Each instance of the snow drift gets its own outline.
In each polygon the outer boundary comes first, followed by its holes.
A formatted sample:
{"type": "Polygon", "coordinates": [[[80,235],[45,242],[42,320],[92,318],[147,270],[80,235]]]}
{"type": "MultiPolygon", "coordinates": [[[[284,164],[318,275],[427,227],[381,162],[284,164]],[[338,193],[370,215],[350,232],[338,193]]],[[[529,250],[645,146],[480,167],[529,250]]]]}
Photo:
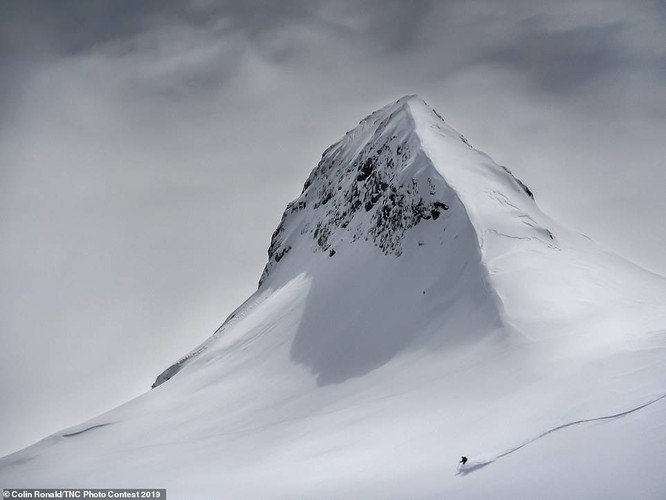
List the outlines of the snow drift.
{"type": "Polygon", "coordinates": [[[418,96],[407,96],[370,115],[325,152],[296,200],[289,204],[271,241],[268,260],[257,291],[204,344],[161,373],[149,393],[80,426],[56,434],[0,461],[0,487],[166,487],[170,498],[660,498],[666,497],[666,401],[666,280],[598,248],[588,239],[562,228],[540,211],[528,186],[471,145],[418,96]],[[456,462],[464,453],[471,461],[458,471],[456,462]]]}

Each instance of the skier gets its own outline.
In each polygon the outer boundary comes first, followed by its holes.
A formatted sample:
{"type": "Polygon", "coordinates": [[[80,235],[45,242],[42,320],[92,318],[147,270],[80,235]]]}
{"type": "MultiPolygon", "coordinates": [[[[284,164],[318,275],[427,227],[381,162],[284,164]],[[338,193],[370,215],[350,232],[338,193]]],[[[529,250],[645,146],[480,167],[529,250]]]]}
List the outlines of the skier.
{"type": "Polygon", "coordinates": [[[462,456],[460,461],[459,463],[463,465],[468,461],[468,458],[464,456],[462,456]]]}

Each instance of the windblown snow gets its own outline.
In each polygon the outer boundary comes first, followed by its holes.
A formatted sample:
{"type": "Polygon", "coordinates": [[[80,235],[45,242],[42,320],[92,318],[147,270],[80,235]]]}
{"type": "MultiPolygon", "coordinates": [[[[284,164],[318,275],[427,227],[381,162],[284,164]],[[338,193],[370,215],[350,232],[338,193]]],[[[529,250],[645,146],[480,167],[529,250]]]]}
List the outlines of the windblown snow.
{"type": "Polygon", "coordinates": [[[269,257],[257,291],[204,344],[166,370],[148,393],[88,422],[56,434],[0,461],[0,487],[166,487],[169,498],[290,499],[296,498],[433,499],[449,498],[666,499],[666,280],[602,250],[586,238],[559,226],[540,211],[529,188],[454,130],[418,96],[406,96],[372,114],[325,151],[298,198],[288,205],[270,244],[269,257]],[[461,454],[471,459],[458,468],[461,454]]]}

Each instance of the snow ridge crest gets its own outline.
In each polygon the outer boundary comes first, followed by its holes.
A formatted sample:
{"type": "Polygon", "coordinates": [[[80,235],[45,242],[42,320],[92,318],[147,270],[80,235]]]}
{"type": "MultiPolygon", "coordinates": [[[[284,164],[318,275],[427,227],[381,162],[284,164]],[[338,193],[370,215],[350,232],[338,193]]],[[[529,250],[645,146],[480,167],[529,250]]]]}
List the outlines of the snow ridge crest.
{"type": "Polygon", "coordinates": [[[308,241],[314,252],[323,252],[332,257],[344,246],[360,240],[371,242],[386,255],[400,256],[403,251],[403,240],[410,229],[422,223],[437,221],[444,224],[455,206],[465,211],[457,194],[424,151],[418,128],[433,127],[448,141],[452,141],[471,151],[475,151],[463,136],[446,124],[441,116],[416,95],[409,95],[401,98],[368,116],[323,153],[321,160],[309,176],[299,197],[289,203],[272,238],[268,253],[269,258],[259,283],[260,288],[279,263],[298,245],[308,241]]]}

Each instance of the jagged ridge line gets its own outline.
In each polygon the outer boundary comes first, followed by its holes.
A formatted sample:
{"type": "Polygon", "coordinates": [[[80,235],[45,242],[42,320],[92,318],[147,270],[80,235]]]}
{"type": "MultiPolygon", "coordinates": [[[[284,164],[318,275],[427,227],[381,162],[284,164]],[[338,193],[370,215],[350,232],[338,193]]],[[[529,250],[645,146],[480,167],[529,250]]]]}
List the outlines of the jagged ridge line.
{"type": "MultiPolygon", "coordinates": [[[[420,146],[420,150],[432,168],[442,179],[459,201],[466,218],[471,226],[476,238],[480,267],[483,274],[483,280],[487,290],[493,299],[501,323],[505,328],[509,328],[514,331],[519,331],[508,319],[508,314],[503,300],[493,283],[487,264],[484,251],[484,242],[483,235],[478,231],[474,220],[469,211],[463,198],[454,184],[449,181],[442,171],[436,168],[435,164],[430,155],[419,132],[419,127],[413,111],[408,101],[404,103],[404,108],[411,122],[414,135],[420,146]]],[[[443,118],[435,112],[437,117],[446,124],[443,118]]],[[[525,337],[526,335],[520,332],[525,337]]]]}

